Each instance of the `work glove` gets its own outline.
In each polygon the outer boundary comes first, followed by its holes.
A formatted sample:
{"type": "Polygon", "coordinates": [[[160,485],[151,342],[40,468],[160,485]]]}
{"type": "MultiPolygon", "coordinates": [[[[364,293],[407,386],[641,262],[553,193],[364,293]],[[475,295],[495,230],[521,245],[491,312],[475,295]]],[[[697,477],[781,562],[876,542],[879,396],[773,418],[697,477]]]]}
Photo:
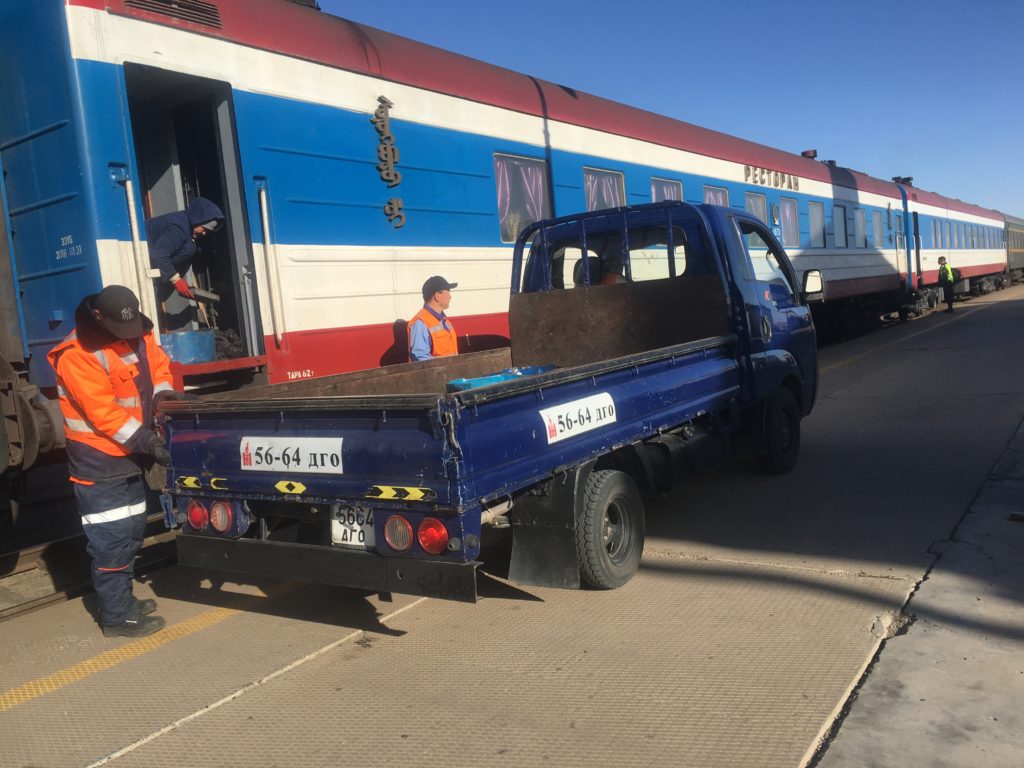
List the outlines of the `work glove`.
{"type": "Polygon", "coordinates": [[[170,454],[162,437],[152,430],[146,428],[142,428],[136,444],[138,452],[152,457],[156,463],[165,466],[170,464],[170,454]]]}
{"type": "Polygon", "coordinates": [[[196,298],[184,278],[176,274],[177,275],[172,276],[171,281],[177,293],[181,296],[188,299],[192,299],[196,298]]]}

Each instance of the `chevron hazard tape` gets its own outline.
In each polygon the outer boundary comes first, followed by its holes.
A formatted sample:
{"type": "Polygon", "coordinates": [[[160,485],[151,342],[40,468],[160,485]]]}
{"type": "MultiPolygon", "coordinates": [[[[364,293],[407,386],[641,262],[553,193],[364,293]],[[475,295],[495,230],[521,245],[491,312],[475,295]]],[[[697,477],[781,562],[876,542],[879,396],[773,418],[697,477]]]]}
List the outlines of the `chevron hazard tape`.
{"type": "Polygon", "coordinates": [[[433,501],[436,497],[436,493],[431,489],[427,488],[396,486],[383,486],[373,485],[366,494],[367,498],[378,500],[419,501],[433,501]]]}

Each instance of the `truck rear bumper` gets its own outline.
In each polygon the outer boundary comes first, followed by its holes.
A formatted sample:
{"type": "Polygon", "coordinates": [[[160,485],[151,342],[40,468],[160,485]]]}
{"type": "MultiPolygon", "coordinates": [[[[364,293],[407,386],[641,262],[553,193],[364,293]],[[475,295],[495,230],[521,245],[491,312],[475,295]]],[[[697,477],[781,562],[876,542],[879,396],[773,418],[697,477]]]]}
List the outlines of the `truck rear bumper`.
{"type": "Polygon", "coordinates": [[[409,594],[465,602],[476,602],[476,568],[479,562],[459,563],[385,557],[369,553],[322,546],[246,539],[232,540],[194,535],[180,535],[177,540],[178,564],[189,567],[249,575],[256,577],[295,580],[389,593],[409,594]]]}

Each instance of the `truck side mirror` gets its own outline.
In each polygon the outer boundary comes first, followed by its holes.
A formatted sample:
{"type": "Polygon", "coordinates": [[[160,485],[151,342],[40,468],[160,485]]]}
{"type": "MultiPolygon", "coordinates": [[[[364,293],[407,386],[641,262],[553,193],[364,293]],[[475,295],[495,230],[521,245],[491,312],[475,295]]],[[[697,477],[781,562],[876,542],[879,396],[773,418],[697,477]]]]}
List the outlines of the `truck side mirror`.
{"type": "Polygon", "coordinates": [[[815,302],[824,300],[824,280],[822,274],[819,270],[809,270],[804,273],[803,290],[803,297],[805,302],[815,302]]]}

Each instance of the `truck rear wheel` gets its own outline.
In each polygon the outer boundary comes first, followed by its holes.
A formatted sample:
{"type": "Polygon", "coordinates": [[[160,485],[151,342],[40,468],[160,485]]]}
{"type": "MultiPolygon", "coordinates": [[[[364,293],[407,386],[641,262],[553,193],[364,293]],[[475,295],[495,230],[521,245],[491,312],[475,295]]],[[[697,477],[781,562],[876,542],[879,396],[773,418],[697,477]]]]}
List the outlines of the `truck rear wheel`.
{"type": "Polygon", "coordinates": [[[638,570],[644,547],[645,527],[643,502],[635,483],[626,473],[615,470],[599,470],[591,473],[586,483],[582,508],[576,529],[576,548],[581,577],[588,584],[599,589],[614,589],[627,583],[638,570]]]}
{"type": "Polygon", "coordinates": [[[770,474],[786,474],[796,466],[800,448],[800,426],[801,414],[795,397],[789,389],[783,388],[766,403],[765,434],[767,449],[759,458],[761,469],[770,474]]]}

